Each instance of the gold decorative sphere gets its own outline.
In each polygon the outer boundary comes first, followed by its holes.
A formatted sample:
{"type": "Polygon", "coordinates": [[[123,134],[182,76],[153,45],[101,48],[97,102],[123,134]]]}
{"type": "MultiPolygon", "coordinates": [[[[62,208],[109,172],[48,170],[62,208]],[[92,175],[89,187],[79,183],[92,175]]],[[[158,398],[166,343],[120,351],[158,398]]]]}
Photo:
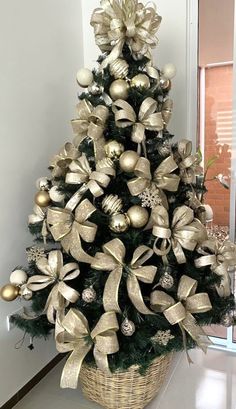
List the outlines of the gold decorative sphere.
{"type": "Polygon", "coordinates": [[[3,300],[8,302],[13,301],[18,297],[19,293],[19,287],[16,286],[12,284],[8,284],[4,286],[3,286],[0,291],[0,296],[3,300]]]}
{"type": "Polygon", "coordinates": [[[131,81],[131,86],[134,87],[142,87],[146,89],[149,89],[150,87],[150,81],[148,76],[144,74],[139,74],[135,76],[134,76],[131,81]]]}
{"type": "Polygon", "coordinates": [[[121,100],[126,100],[128,97],[129,86],[127,82],[125,80],[121,79],[116,79],[118,80],[113,81],[110,87],[109,92],[112,99],[112,100],[123,99],[121,100]]]}
{"type": "Polygon", "coordinates": [[[51,201],[49,193],[46,191],[39,191],[35,196],[35,202],[38,206],[43,207],[47,207],[51,201]]]}
{"type": "Polygon", "coordinates": [[[109,67],[110,73],[112,75],[116,78],[114,79],[123,79],[127,77],[129,69],[129,65],[128,64],[124,59],[118,58],[116,60],[111,63],[109,67]]]}
{"type": "Polygon", "coordinates": [[[147,210],[147,209],[137,205],[133,205],[127,212],[127,214],[130,220],[131,226],[134,228],[140,228],[144,227],[147,223],[149,219],[149,214],[147,210]]]}
{"type": "Polygon", "coordinates": [[[128,230],[130,223],[129,217],[125,214],[120,213],[116,213],[111,216],[109,226],[110,230],[111,230],[116,233],[122,233],[128,230]]]}
{"type": "Polygon", "coordinates": [[[129,173],[134,171],[136,165],[139,158],[139,156],[136,151],[129,150],[127,151],[126,151],[121,155],[119,160],[120,168],[125,172],[129,173]]]}
{"type": "Polygon", "coordinates": [[[120,143],[114,140],[109,140],[105,146],[105,152],[108,158],[115,159],[120,157],[120,156],[124,151],[124,146],[120,143]]]}
{"type": "Polygon", "coordinates": [[[171,89],[171,82],[170,80],[163,77],[160,80],[160,86],[163,90],[168,91],[171,89]]]}

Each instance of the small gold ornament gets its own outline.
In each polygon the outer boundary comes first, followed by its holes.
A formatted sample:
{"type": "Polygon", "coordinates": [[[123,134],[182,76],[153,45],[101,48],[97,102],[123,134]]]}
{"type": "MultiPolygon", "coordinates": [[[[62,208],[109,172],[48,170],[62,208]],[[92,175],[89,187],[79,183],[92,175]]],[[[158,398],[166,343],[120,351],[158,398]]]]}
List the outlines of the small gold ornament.
{"type": "Polygon", "coordinates": [[[115,213],[117,214],[113,214],[110,219],[109,226],[110,230],[117,233],[122,233],[128,230],[130,223],[129,217],[125,214],[119,213],[115,213]]]}
{"type": "Polygon", "coordinates": [[[35,196],[35,202],[38,206],[43,207],[47,207],[49,204],[51,200],[48,192],[46,191],[39,191],[35,196]]]}
{"type": "Polygon", "coordinates": [[[136,165],[139,158],[139,156],[136,151],[129,150],[127,151],[126,151],[121,155],[119,160],[120,168],[125,172],[130,173],[134,171],[136,165]]]}
{"type": "Polygon", "coordinates": [[[161,77],[160,80],[160,86],[163,90],[168,91],[171,89],[171,81],[163,77],[161,77]]]}
{"type": "Polygon", "coordinates": [[[106,196],[105,197],[102,202],[102,208],[106,214],[108,214],[112,215],[118,213],[122,210],[123,205],[122,200],[117,196],[119,195],[111,195],[113,194],[106,196]]]}
{"type": "Polygon", "coordinates": [[[171,151],[171,147],[169,143],[165,141],[158,149],[158,153],[163,157],[166,157],[170,155],[171,151]]]}
{"type": "Polygon", "coordinates": [[[15,270],[11,273],[10,278],[10,283],[14,285],[19,286],[25,283],[27,283],[26,282],[28,278],[27,273],[23,270],[15,270]]]}
{"type": "Polygon", "coordinates": [[[0,291],[0,296],[2,299],[3,300],[8,302],[13,301],[19,296],[19,291],[20,291],[19,287],[16,286],[12,284],[8,284],[4,286],[3,286],[0,291]]]}
{"type": "Polygon", "coordinates": [[[151,339],[152,343],[156,344],[156,343],[160,345],[167,346],[167,345],[171,339],[172,339],[176,338],[172,335],[170,330],[163,331],[159,330],[151,339]]]}
{"type": "Polygon", "coordinates": [[[94,287],[90,287],[83,290],[82,294],[82,298],[84,302],[89,303],[91,303],[95,301],[96,299],[96,291],[92,288],[94,287]]]}
{"type": "Polygon", "coordinates": [[[124,59],[118,58],[112,62],[109,67],[110,73],[116,79],[123,79],[127,77],[129,69],[129,65],[128,64],[124,59]]]}
{"type": "Polygon", "coordinates": [[[133,335],[135,332],[135,325],[132,321],[127,319],[126,317],[125,319],[121,325],[121,330],[122,334],[129,337],[133,335]]]}
{"type": "Polygon", "coordinates": [[[147,89],[151,88],[150,87],[150,81],[148,76],[144,74],[139,74],[132,78],[131,82],[131,86],[134,87],[141,87],[147,89]]]}
{"type": "Polygon", "coordinates": [[[111,140],[107,142],[105,146],[105,152],[108,157],[108,158],[112,159],[116,159],[120,157],[120,155],[124,152],[124,148],[123,144],[120,143],[114,140],[111,140]]]}
{"type": "Polygon", "coordinates": [[[159,283],[161,286],[163,288],[167,290],[171,289],[172,288],[174,284],[174,280],[172,276],[166,271],[162,276],[160,279],[159,283]]]}
{"type": "Polygon", "coordinates": [[[111,85],[109,91],[111,97],[114,101],[118,99],[126,100],[128,98],[129,92],[129,86],[127,82],[125,80],[121,79],[118,79],[111,83],[111,85]]]}
{"type": "Polygon", "coordinates": [[[27,286],[27,284],[23,284],[20,288],[19,294],[21,297],[27,301],[31,300],[33,295],[33,293],[27,286]]]}
{"type": "Polygon", "coordinates": [[[127,212],[127,214],[130,220],[131,226],[134,228],[140,228],[144,227],[147,223],[149,219],[149,215],[148,211],[144,208],[140,206],[136,205],[133,205],[127,212]]]}

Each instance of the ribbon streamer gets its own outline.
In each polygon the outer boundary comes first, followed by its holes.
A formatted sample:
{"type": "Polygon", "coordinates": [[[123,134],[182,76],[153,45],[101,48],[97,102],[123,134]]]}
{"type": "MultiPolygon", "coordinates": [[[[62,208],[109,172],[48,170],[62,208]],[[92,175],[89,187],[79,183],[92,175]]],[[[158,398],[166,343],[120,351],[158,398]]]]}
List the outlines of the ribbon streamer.
{"type": "Polygon", "coordinates": [[[195,175],[196,177],[195,171],[196,167],[199,163],[199,158],[197,154],[193,155],[192,154],[192,142],[184,139],[178,142],[178,149],[179,161],[178,165],[180,170],[180,176],[182,181],[190,184],[195,182],[195,175]]]}
{"type": "Polygon", "coordinates": [[[119,346],[116,333],[119,329],[119,327],[115,312],[107,312],[103,314],[94,329],[90,333],[88,322],[85,316],[78,310],[71,308],[60,324],[63,330],[57,334],[56,343],[58,351],[62,353],[72,351],[64,367],[61,378],[61,388],[70,388],[77,389],[78,381],[81,366],[85,357],[92,348],[97,366],[103,371],[110,375],[108,360],[108,355],[113,354],[119,351],[119,346]]]}
{"type": "Polygon", "coordinates": [[[143,266],[144,261],[145,262],[153,256],[153,250],[148,247],[143,245],[138,247],[135,251],[130,264],[126,265],[124,262],[126,252],[125,247],[121,240],[117,239],[113,239],[103,246],[103,253],[99,252],[95,255],[94,260],[91,264],[91,267],[98,270],[111,271],[106,282],[103,297],[103,303],[105,311],[114,311],[118,313],[122,313],[118,302],[118,293],[122,275],[123,269],[128,270],[128,276],[126,284],[127,286],[127,290],[130,300],[138,311],[143,314],[153,314],[153,312],[146,307],[141,292],[139,281],[150,284],[152,283],[156,275],[157,267],[151,265],[143,266]]]}
{"type": "Polygon", "coordinates": [[[61,208],[49,208],[47,216],[47,222],[51,233],[55,241],[61,241],[62,246],[68,254],[69,253],[78,261],[90,264],[93,260],[93,258],[83,250],[82,246],[81,239],[88,243],[92,243],[95,238],[97,230],[97,225],[88,221],[88,218],[97,210],[88,199],[84,199],[77,207],[75,211],[75,216],[70,210],[61,208]]]}
{"type": "Polygon", "coordinates": [[[72,161],[77,159],[80,155],[80,153],[76,147],[71,143],[67,142],[60,150],[58,154],[57,154],[51,159],[50,164],[50,168],[52,168],[52,176],[55,177],[60,177],[65,175],[67,170],[69,166],[72,161]]]}
{"type": "Polygon", "coordinates": [[[46,240],[48,233],[47,226],[46,222],[47,208],[41,208],[40,206],[36,205],[34,205],[33,210],[34,213],[28,216],[28,224],[31,225],[37,224],[42,222],[42,228],[41,233],[43,238],[44,244],[45,246],[46,244],[46,240]]]}

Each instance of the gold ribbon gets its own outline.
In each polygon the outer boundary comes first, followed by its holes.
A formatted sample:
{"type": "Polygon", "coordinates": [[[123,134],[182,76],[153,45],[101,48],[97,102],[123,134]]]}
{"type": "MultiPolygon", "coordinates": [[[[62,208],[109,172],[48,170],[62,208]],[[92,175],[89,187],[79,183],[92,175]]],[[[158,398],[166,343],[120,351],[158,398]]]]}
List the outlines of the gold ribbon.
{"type": "Polygon", "coordinates": [[[105,124],[107,120],[109,115],[109,111],[107,107],[102,105],[99,105],[95,107],[87,100],[82,100],[77,106],[78,118],[71,121],[72,125],[73,131],[76,135],[74,139],[74,143],[77,148],[86,137],[91,138],[94,144],[94,151],[96,160],[100,160],[105,156],[105,152],[104,148],[105,144],[105,141],[103,133],[105,128],[105,124]]]}
{"type": "Polygon", "coordinates": [[[81,239],[88,243],[92,243],[95,238],[97,230],[96,224],[89,222],[88,218],[97,210],[88,199],[84,199],[77,207],[74,215],[71,210],[60,208],[49,208],[47,216],[47,222],[49,226],[49,229],[55,241],[61,241],[62,246],[66,252],[71,254],[76,260],[86,263],[92,263],[93,258],[83,250],[82,246],[81,239]]]}
{"type": "Polygon", "coordinates": [[[114,239],[103,245],[103,253],[99,252],[95,255],[94,260],[91,264],[91,267],[98,270],[111,271],[105,285],[103,297],[103,303],[105,311],[113,311],[121,313],[118,301],[118,293],[123,271],[124,268],[128,272],[127,285],[127,290],[130,300],[138,311],[143,314],[153,314],[153,312],[147,308],[144,302],[140,288],[139,281],[151,284],[153,281],[157,271],[157,267],[151,265],[143,266],[143,263],[153,256],[153,250],[148,247],[143,245],[138,247],[135,251],[130,265],[125,265],[124,262],[126,250],[124,245],[120,239],[114,239]]]}
{"type": "Polygon", "coordinates": [[[120,128],[124,128],[132,126],[131,140],[138,144],[138,153],[141,154],[141,144],[142,146],[146,157],[145,136],[145,130],[159,131],[163,129],[164,123],[163,125],[162,112],[157,112],[157,103],[152,97],[148,97],[141,104],[138,116],[136,114],[134,110],[131,105],[127,102],[123,100],[119,99],[114,102],[112,109],[115,115],[115,120],[116,126],[120,128]]]}
{"type": "Polygon", "coordinates": [[[55,323],[55,312],[59,312],[63,313],[66,307],[71,303],[75,303],[79,297],[79,293],[71,287],[67,285],[66,281],[72,280],[78,277],[80,273],[78,263],[68,263],[63,266],[63,256],[60,250],[53,250],[48,254],[48,259],[44,258],[39,259],[36,264],[38,269],[44,274],[42,275],[35,275],[29,278],[27,284],[27,288],[31,290],[37,292],[49,286],[53,285],[53,287],[46,302],[45,309],[49,322],[55,323]]]}
{"type": "Polygon", "coordinates": [[[58,351],[62,353],[72,351],[64,367],[61,378],[61,388],[71,388],[76,389],[77,387],[79,375],[84,358],[92,348],[97,366],[103,371],[110,374],[108,359],[108,355],[113,354],[119,351],[119,346],[116,333],[119,328],[115,312],[107,312],[103,314],[94,329],[90,333],[88,322],[85,316],[78,310],[71,308],[60,324],[63,329],[56,337],[56,343],[58,351]]]}
{"type": "Polygon", "coordinates": [[[136,0],[101,0],[101,8],[95,9],[90,22],[94,29],[96,43],[102,52],[111,51],[108,56],[101,65],[102,70],[109,64],[115,60],[121,55],[124,44],[128,45],[133,56],[136,59],[143,56],[147,56],[151,60],[151,49],[157,45],[158,41],[156,34],[161,22],[161,17],[157,14],[155,6],[151,7],[147,7],[136,0]]]}
{"type": "Polygon", "coordinates": [[[211,310],[212,306],[209,297],[207,293],[200,293],[196,294],[197,285],[198,285],[197,281],[185,275],[183,275],[180,280],[177,293],[178,303],[169,295],[162,291],[155,291],[151,293],[150,301],[153,309],[156,312],[163,312],[166,319],[172,326],[177,324],[180,326],[183,336],[184,347],[187,353],[186,335],[185,330],[205,353],[210,342],[206,334],[198,324],[192,314],[197,314],[206,312],[211,310]]]}
{"type": "Polygon", "coordinates": [[[204,241],[198,249],[198,252],[203,255],[203,256],[195,260],[195,267],[199,268],[207,266],[210,266],[212,271],[221,277],[221,283],[218,285],[216,285],[216,289],[220,297],[228,297],[231,293],[231,285],[228,270],[230,266],[236,266],[236,245],[229,241],[226,241],[222,244],[215,239],[210,239],[205,241],[204,241]]]}
{"type": "Polygon", "coordinates": [[[162,116],[165,127],[167,126],[170,121],[172,115],[173,107],[173,100],[169,98],[167,98],[164,102],[162,108],[162,116]]]}
{"type": "Polygon", "coordinates": [[[184,139],[178,142],[178,153],[180,160],[179,164],[178,164],[180,171],[180,176],[183,182],[191,184],[192,183],[194,183],[195,179],[195,169],[197,164],[199,164],[199,158],[197,154],[193,155],[192,154],[192,142],[184,139]]]}
{"type": "Polygon", "coordinates": [[[186,206],[181,206],[175,209],[173,213],[173,217],[171,227],[169,220],[169,215],[166,209],[162,206],[158,206],[152,210],[151,221],[153,225],[152,233],[156,238],[153,248],[154,252],[159,256],[165,257],[168,254],[172,248],[178,263],[181,264],[186,263],[186,258],[182,248],[193,251],[197,245],[205,240],[207,236],[206,230],[199,220],[194,218],[194,214],[193,210],[186,206]]]}
{"type": "Polygon", "coordinates": [[[34,205],[33,210],[34,213],[28,216],[28,224],[31,225],[37,224],[42,222],[42,228],[41,232],[45,246],[46,244],[46,240],[48,233],[47,226],[46,222],[47,208],[41,208],[40,206],[36,205],[34,205]]]}
{"type": "Polygon", "coordinates": [[[66,206],[67,209],[72,210],[76,207],[82,198],[85,192],[89,190],[94,197],[98,197],[104,194],[103,188],[107,187],[110,181],[110,176],[115,176],[115,170],[113,167],[113,162],[108,158],[102,160],[97,163],[96,167],[96,171],[92,171],[86,156],[87,155],[83,154],[78,160],[72,162],[70,166],[69,165],[70,172],[67,173],[65,181],[69,184],[84,184],[72,197],[67,203],[66,206]]]}
{"type": "Polygon", "coordinates": [[[71,162],[79,157],[80,153],[76,147],[71,143],[67,142],[60,150],[58,154],[57,154],[51,159],[50,164],[50,168],[52,168],[52,176],[55,177],[59,177],[64,176],[71,162]]]}

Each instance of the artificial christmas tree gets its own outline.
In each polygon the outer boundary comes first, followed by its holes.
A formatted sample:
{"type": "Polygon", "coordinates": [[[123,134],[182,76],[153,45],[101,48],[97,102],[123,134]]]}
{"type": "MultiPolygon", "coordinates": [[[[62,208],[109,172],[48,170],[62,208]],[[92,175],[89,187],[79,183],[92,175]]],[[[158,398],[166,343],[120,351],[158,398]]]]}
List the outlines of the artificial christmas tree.
{"type": "Polygon", "coordinates": [[[101,0],[101,8],[95,9],[91,20],[97,44],[103,52],[93,73],[86,69],[79,70],[76,81],[86,89],[79,97],[76,118],[72,120],[73,143],[67,142],[50,161],[51,178],[40,178],[36,184],[38,189],[33,212],[29,217],[29,229],[40,244],[27,249],[28,267],[12,272],[10,283],[1,289],[1,297],[9,302],[19,297],[31,301],[32,315],[15,316],[14,323],[32,336],[46,336],[54,330],[58,352],[71,352],[62,374],[61,386],[75,388],[80,374],[84,390],[87,395],[107,408],[143,408],[155,395],[167,371],[173,351],[198,347],[205,351],[210,341],[201,326],[231,322],[236,303],[230,289],[229,268],[236,265],[236,247],[229,241],[220,244],[214,239],[209,239],[204,224],[204,209],[202,201],[205,190],[199,170],[200,155],[192,153],[192,143],[185,139],[171,144],[172,136],[167,129],[174,103],[168,96],[176,68],[170,63],[161,70],[154,67],[151,51],[157,44],[156,33],[162,20],[153,6],[145,6],[137,0],[101,0]]]}

